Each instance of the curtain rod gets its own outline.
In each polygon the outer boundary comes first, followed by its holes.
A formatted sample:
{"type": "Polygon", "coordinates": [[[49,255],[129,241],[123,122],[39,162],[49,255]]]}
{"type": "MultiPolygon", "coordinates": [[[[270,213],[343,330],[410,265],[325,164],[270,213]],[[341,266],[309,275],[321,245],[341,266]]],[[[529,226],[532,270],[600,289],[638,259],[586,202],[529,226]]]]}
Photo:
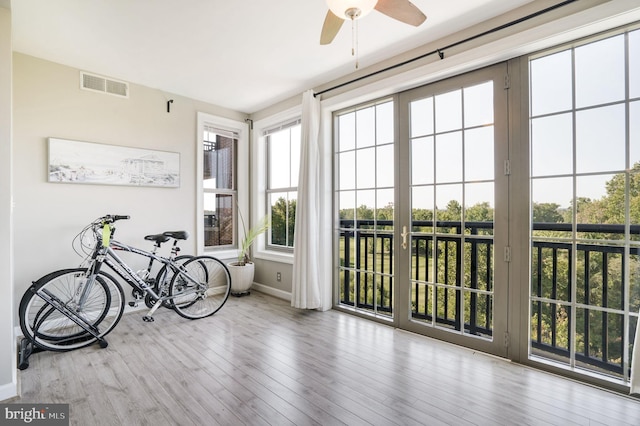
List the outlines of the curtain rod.
{"type": "Polygon", "coordinates": [[[529,20],[578,1],[579,0],[565,0],[565,1],[517,19],[483,32],[440,48],[390,66],[336,85],[313,94],[316,97],[328,92],[354,83],[365,79],[406,65],[433,55],[438,54],[440,59],[444,59],[445,50],[461,45],[485,36],[513,26],[529,20]]]}

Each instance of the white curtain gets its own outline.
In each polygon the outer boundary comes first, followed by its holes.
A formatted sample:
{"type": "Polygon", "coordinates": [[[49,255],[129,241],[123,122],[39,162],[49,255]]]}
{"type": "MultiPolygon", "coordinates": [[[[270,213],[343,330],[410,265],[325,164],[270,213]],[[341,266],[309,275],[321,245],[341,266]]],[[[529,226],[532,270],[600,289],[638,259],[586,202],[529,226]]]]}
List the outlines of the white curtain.
{"type": "Polygon", "coordinates": [[[630,380],[630,394],[640,394],[640,317],[636,328],[634,344],[632,355],[631,373],[630,380]]]}
{"type": "Polygon", "coordinates": [[[291,306],[302,309],[327,309],[323,304],[323,288],[327,283],[324,272],[326,263],[330,259],[323,259],[323,228],[321,219],[322,213],[322,185],[321,174],[322,160],[320,138],[320,100],[314,97],[312,89],[303,93],[302,105],[300,163],[295,223],[293,276],[292,283],[291,306]]]}

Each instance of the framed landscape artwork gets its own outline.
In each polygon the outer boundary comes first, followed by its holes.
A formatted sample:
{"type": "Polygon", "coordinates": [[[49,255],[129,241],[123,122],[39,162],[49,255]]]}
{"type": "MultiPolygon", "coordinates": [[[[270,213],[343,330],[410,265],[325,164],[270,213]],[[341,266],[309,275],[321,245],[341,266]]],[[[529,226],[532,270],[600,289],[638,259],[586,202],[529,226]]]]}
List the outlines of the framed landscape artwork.
{"type": "Polygon", "coordinates": [[[49,155],[48,160],[48,181],[58,183],[96,184],[165,187],[180,187],[180,153],[103,144],[53,138],[48,138],[49,155]]]}

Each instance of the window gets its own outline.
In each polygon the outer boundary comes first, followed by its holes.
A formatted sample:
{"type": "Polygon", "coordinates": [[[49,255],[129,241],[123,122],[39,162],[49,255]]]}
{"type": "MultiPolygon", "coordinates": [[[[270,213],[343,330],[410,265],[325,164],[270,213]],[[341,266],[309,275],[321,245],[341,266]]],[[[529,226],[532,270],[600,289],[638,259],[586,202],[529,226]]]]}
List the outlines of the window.
{"type": "Polygon", "coordinates": [[[634,333],[638,322],[637,313],[640,307],[640,197],[640,154],[637,130],[640,95],[638,75],[640,31],[632,31],[576,45],[564,50],[540,55],[530,60],[531,201],[531,227],[530,353],[573,368],[606,374],[627,381],[634,333]]]}
{"type": "Polygon", "coordinates": [[[246,123],[198,112],[197,129],[196,188],[196,210],[198,217],[196,224],[196,235],[198,252],[215,251],[215,256],[225,259],[235,257],[236,253],[239,229],[238,224],[238,211],[245,217],[249,217],[248,208],[249,192],[238,188],[248,188],[248,162],[247,137],[248,129],[246,123]]]}
{"type": "Polygon", "coordinates": [[[202,177],[203,187],[204,229],[204,244],[205,248],[234,247],[234,213],[236,202],[235,162],[238,137],[237,133],[218,129],[205,125],[203,131],[203,142],[202,146],[203,158],[203,173],[202,177]]]}
{"type": "Polygon", "coordinates": [[[299,118],[267,129],[263,133],[266,150],[266,174],[267,178],[266,191],[266,213],[271,222],[271,226],[267,242],[268,248],[279,249],[292,249],[294,242],[295,215],[296,209],[300,150],[301,128],[299,118]]]}

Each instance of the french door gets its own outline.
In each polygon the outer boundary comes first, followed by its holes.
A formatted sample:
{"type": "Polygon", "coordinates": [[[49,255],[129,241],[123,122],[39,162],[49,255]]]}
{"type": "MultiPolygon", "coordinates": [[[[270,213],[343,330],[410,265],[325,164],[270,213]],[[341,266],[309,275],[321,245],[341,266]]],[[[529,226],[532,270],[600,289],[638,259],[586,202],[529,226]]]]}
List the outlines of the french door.
{"type": "Polygon", "coordinates": [[[337,275],[339,306],[392,323],[398,327],[498,355],[506,357],[507,307],[507,264],[509,253],[507,245],[508,167],[506,63],[491,67],[401,93],[391,98],[336,113],[336,201],[339,218],[336,247],[338,252],[337,275]]]}

